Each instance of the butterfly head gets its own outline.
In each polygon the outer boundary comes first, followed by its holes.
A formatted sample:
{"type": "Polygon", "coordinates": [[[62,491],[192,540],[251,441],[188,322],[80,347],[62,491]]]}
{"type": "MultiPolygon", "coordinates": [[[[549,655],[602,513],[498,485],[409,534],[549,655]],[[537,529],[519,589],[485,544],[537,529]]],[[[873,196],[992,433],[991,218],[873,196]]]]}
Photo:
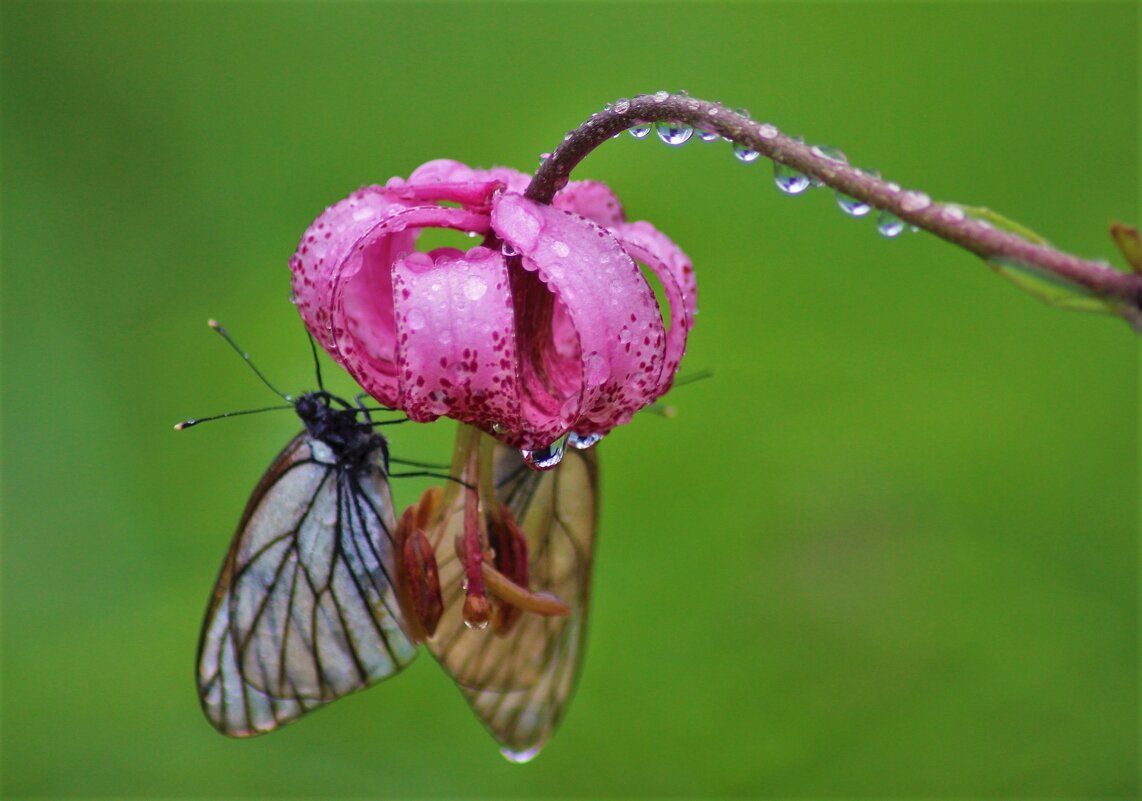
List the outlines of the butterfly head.
{"type": "Polygon", "coordinates": [[[333,451],[339,461],[349,466],[359,466],[370,460],[374,452],[380,448],[386,472],[388,468],[388,449],[384,437],[375,431],[365,412],[324,391],[315,391],[303,394],[295,401],[295,409],[310,436],[328,445],[333,451]],[[336,408],[338,403],[345,408],[336,408]]]}

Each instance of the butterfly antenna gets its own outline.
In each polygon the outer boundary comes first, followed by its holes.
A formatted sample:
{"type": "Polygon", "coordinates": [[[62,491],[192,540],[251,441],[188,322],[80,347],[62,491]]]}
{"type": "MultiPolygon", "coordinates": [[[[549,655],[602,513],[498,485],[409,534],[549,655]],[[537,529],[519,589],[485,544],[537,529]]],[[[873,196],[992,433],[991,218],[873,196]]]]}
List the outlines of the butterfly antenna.
{"type": "Polygon", "coordinates": [[[292,404],[292,398],[275,387],[253,363],[247,352],[243,351],[227,331],[214,319],[208,320],[208,326],[219,334],[231,347],[250,367],[262,382],[265,385],[273,392],[287,402],[292,404]]]}
{"type": "Polygon", "coordinates": [[[294,409],[293,404],[267,407],[257,409],[229,412],[202,418],[193,418],[175,424],[174,430],[182,430],[201,423],[231,417],[279,410],[294,409]]]}
{"type": "Polygon", "coordinates": [[[318,352],[315,341],[311,333],[306,328],[306,333],[310,346],[313,359],[317,384],[320,391],[324,392],[325,390],[322,377],[320,361],[318,356],[318,352]]]}

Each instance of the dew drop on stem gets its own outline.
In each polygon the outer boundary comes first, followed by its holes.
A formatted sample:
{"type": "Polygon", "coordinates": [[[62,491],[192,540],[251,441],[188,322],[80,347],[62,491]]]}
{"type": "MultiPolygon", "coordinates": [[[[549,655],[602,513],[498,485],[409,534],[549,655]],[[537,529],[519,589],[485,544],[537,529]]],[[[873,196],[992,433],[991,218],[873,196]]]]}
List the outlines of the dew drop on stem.
{"type": "Polygon", "coordinates": [[[760,154],[756,151],[744,146],[736,143],[733,147],[733,153],[736,158],[743,163],[750,163],[756,160],[760,154]]]}
{"type": "Polygon", "coordinates": [[[854,217],[861,217],[865,216],[870,212],[872,207],[868,203],[838,192],[836,195],[838,206],[847,214],[854,217]]]}
{"type": "Polygon", "coordinates": [[[878,232],[882,235],[888,238],[897,238],[902,234],[905,229],[905,224],[901,219],[891,212],[884,210],[879,213],[876,224],[878,232]]]}
{"type": "Polygon", "coordinates": [[[688,125],[682,123],[672,122],[658,122],[656,125],[657,134],[660,140],[666,144],[673,146],[680,146],[688,141],[691,137],[693,133],[693,129],[688,125]]]}
{"type": "Polygon", "coordinates": [[[785,193],[791,195],[798,195],[806,191],[812,185],[809,177],[793,168],[778,162],[774,162],[774,178],[776,186],[785,193]]]}

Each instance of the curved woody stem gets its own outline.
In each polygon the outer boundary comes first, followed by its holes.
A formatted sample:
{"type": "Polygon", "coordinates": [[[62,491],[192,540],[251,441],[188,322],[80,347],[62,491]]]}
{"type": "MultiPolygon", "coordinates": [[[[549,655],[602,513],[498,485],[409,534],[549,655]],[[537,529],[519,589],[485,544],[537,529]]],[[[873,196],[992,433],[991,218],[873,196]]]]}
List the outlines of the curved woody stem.
{"type": "Polygon", "coordinates": [[[1115,304],[1136,330],[1142,332],[1142,275],[1118,271],[1104,263],[1084,259],[1000,229],[983,220],[968,216],[960,205],[933,202],[923,192],[907,190],[861,170],[785,134],[772,125],[758,122],[718,103],[665,92],[615,102],[571,132],[539,168],[525,193],[530,199],[547,203],[566,183],[573,168],[597,146],[634,125],[674,121],[717,134],[820,182],[843,194],[895,215],[906,223],[929,232],[983,258],[1025,265],[1084,289],[1115,304]]]}

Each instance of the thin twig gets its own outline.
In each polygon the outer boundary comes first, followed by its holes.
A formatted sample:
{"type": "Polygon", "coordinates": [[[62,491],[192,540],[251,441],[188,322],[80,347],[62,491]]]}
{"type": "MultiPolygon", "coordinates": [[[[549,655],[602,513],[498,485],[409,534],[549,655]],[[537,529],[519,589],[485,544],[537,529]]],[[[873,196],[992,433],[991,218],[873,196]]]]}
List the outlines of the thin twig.
{"type": "Polygon", "coordinates": [[[1085,289],[1124,308],[1121,314],[1133,323],[1142,315],[1142,275],[1121,272],[1104,264],[1036,243],[967,214],[959,205],[934,202],[923,192],[907,190],[837,159],[835,155],[786,135],[769,123],[760,123],[720,104],[683,95],[660,92],[613,103],[570,132],[540,167],[525,193],[530,199],[549,203],[556,192],[566,184],[572,170],[589,152],[613,136],[633,126],[661,122],[676,122],[714,133],[875,208],[888,211],[904,221],[989,260],[1027,265],[1085,289]]]}

